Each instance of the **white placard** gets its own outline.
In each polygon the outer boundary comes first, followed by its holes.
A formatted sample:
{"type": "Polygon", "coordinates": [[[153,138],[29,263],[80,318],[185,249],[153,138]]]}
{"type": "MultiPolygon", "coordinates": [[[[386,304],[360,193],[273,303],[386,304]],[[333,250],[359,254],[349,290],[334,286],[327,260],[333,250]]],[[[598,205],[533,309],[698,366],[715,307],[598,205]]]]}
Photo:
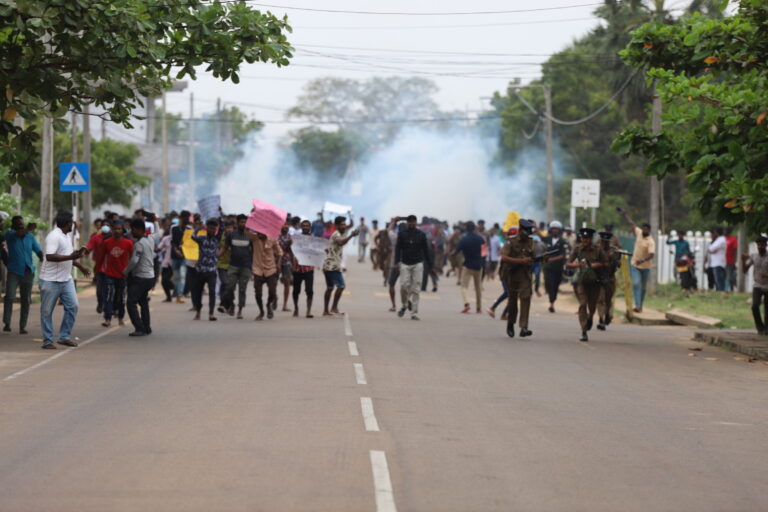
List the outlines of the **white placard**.
{"type": "Polygon", "coordinates": [[[291,249],[299,264],[305,266],[322,267],[326,256],[326,249],[329,243],[327,239],[310,235],[297,234],[293,235],[291,249]]]}
{"type": "Polygon", "coordinates": [[[199,212],[203,220],[206,220],[210,218],[217,218],[220,214],[220,210],[221,200],[219,194],[198,199],[198,206],[199,212]]]}
{"type": "Polygon", "coordinates": [[[600,180],[592,180],[574,179],[572,182],[572,191],[571,206],[577,208],[599,208],[600,204],[600,180]]]}
{"type": "Polygon", "coordinates": [[[326,212],[332,213],[345,216],[352,210],[351,206],[342,205],[335,203],[326,201],[323,209],[326,212]]]}

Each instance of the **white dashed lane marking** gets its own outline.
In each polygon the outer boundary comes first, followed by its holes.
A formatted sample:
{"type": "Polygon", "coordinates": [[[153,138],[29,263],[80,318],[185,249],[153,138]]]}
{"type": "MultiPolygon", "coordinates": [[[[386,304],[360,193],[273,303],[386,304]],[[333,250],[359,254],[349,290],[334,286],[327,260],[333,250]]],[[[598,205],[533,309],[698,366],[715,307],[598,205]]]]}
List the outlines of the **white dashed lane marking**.
{"type": "Polygon", "coordinates": [[[370,455],[373,477],[376,507],[377,512],[396,512],[396,509],[391,481],[385,451],[370,450],[370,455]]]}
{"type": "Polygon", "coordinates": [[[357,384],[366,385],[367,381],[363,365],[359,363],[354,363],[354,367],[357,384]]]}
{"type": "Polygon", "coordinates": [[[374,412],[372,400],[370,397],[361,397],[361,406],[364,423],[366,431],[373,432],[378,432],[380,429],[374,412]]]}

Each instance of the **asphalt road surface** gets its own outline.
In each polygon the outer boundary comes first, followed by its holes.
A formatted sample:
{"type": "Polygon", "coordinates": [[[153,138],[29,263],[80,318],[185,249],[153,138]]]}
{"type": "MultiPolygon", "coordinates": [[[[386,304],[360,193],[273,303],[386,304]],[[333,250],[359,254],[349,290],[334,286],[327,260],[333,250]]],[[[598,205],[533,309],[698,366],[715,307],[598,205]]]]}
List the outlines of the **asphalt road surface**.
{"type": "MultiPolygon", "coordinates": [[[[127,327],[108,331],[98,325],[92,293],[82,298],[76,333],[85,346],[53,353],[39,349],[38,311],[33,309],[31,337],[0,336],[0,511],[251,511],[462,511],[613,511],[768,511],[768,366],[736,360],[734,354],[709,348],[693,353],[688,329],[614,325],[605,333],[593,332],[589,344],[580,343],[576,315],[565,301],[553,315],[540,300],[533,306],[531,339],[507,338],[503,323],[484,315],[462,315],[458,288],[453,280],[442,280],[440,292],[422,294],[421,322],[391,314],[380,278],[366,266],[353,264],[348,273],[348,291],[341,304],[347,318],[321,318],[322,275],[316,275],[316,318],[310,320],[279,313],[273,321],[256,322],[251,292],[245,321],[219,315],[219,322],[193,321],[187,305],[160,303],[161,295],[153,296],[153,336],[129,339],[127,327]]],[[[486,296],[497,295],[499,283],[489,283],[486,296]]]]}

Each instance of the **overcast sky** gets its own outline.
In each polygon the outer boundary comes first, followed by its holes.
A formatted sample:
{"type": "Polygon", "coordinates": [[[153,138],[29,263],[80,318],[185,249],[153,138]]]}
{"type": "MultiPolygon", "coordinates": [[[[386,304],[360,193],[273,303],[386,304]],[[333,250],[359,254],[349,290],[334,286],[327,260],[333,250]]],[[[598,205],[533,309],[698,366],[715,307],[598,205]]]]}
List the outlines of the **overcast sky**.
{"type": "MultiPolygon", "coordinates": [[[[527,82],[540,74],[540,62],[587,32],[599,22],[591,13],[600,2],[596,0],[457,0],[390,0],[386,1],[362,0],[271,0],[281,7],[266,7],[252,1],[252,7],[268,10],[279,16],[287,14],[294,31],[289,40],[297,50],[290,66],[281,69],[267,63],[243,66],[241,84],[224,83],[204,73],[185,92],[168,94],[168,110],[189,115],[189,91],[195,92],[196,115],[214,111],[217,98],[236,104],[243,110],[267,122],[284,120],[284,111],[293,105],[307,81],[322,76],[336,76],[363,79],[374,76],[423,76],[433,79],[440,89],[437,99],[441,109],[477,111],[494,91],[504,90],[509,80],[518,76],[527,82]],[[380,14],[352,14],[293,10],[284,7],[375,12],[380,14]],[[383,13],[463,13],[450,15],[388,15],[383,13]],[[529,12],[492,13],[488,11],[525,11],[529,12]]],[[[268,122],[267,133],[280,134],[297,126],[268,122]]]]}

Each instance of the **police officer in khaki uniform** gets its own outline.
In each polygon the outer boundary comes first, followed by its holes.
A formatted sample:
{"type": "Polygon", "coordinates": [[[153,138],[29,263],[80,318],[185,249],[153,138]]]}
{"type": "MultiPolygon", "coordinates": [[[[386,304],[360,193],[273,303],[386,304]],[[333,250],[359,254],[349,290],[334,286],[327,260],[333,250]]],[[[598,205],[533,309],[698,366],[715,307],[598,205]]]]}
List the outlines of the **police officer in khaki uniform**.
{"type": "Polygon", "coordinates": [[[613,316],[613,299],[616,289],[616,279],[615,275],[620,265],[621,257],[619,250],[614,243],[615,236],[609,231],[599,232],[600,240],[600,244],[607,258],[607,263],[598,273],[601,285],[600,290],[597,308],[599,321],[597,327],[600,330],[605,330],[607,325],[611,323],[613,316]]]}
{"type": "Polygon", "coordinates": [[[528,329],[528,324],[532,290],[532,266],[534,262],[534,242],[531,236],[534,225],[523,218],[520,223],[518,236],[508,240],[502,248],[501,253],[501,260],[505,263],[506,271],[503,277],[506,281],[509,295],[508,304],[507,331],[508,337],[514,337],[515,333],[514,328],[519,313],[520,337],[526,337],[531,335],[532,331],[528,329]]]}
{"type": "Polygon", "coordinates": [[[598,276],[599,270],[607,264],[607,258],[601,247],[593,242],[595,230],[591,228],[583,228],[579,230],[580,238],[579,244],[573,249],[566,267],[576,270],[575,283],[578,290],[579,309],[578,311],[582,334],[579,341],[588,342],[587,332],[591,329],[601,287],[598,276]]]}

